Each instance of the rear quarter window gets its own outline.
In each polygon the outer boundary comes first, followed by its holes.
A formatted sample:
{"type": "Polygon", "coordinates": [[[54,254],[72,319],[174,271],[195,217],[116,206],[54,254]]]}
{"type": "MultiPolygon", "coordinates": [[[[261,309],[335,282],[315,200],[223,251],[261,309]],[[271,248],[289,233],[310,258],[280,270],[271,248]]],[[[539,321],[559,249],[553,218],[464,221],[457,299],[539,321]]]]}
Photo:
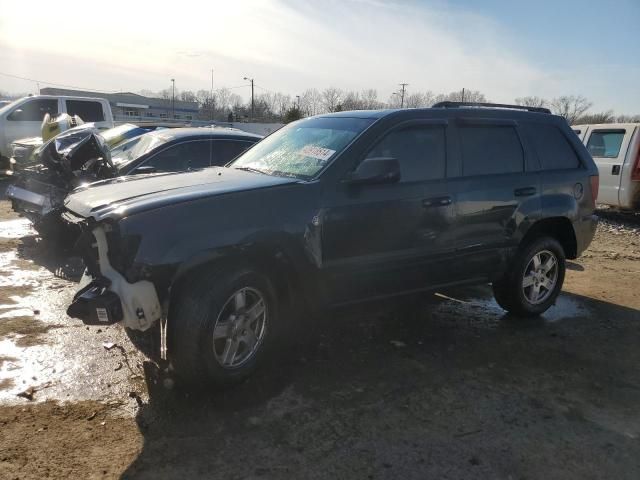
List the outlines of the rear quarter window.
{"type": "Polygon", "coordinates": [[[93,101],[77,100],[66,100],[66,107],[68,115],[78,115],[84,122],[101,122],[105,120],[103,109],[101,103],[93,101]]]}
{"type": "Polygon", "coordinates": [[[536,152],[543,170],[551,170],[572,169],[579,168],[581,164],[579,158],[563,132],[559,128],[554,125],[533,123],[528,123],[524,125],[525,131],[536,152]]]}
{"type": "Polygon", "coordinates": [[[518,135],[514,126],[492,125],[471,125],[459,127],[459,132],[463,165],[463,176],[469,176],[524,172],[524,152],[518,135]]]}

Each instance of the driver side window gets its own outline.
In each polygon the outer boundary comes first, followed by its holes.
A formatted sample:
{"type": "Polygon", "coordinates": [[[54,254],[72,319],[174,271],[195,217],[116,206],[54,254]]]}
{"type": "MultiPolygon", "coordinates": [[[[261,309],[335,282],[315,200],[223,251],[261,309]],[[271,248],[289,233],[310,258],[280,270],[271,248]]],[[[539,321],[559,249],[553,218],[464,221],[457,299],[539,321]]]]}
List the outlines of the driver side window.
{"type": "Polygon", "coordinates": [[[446,142],[444,126],[414,125],[394,130],[388,134],[367,154],[367,158],[391,157],[397,159],[400,165],[401,177],[401,182],[407,182],[440,179],[445,177],[446,161],[446,142]]]}

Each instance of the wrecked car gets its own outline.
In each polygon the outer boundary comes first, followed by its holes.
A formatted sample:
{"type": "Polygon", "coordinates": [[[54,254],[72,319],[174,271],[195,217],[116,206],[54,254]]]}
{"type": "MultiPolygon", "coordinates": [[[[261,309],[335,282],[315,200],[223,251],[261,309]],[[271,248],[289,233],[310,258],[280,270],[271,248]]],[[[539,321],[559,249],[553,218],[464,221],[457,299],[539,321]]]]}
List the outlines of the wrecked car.
{"type": "Polygon", "coordinates": [[[67,314],[91,325],[121,323],[130,329],[146,330],[160,321],[165,355],[177,373],[188,380],[224,383],[247,377],[286,328],[287,312],[331,307],[463,284],[492,283],[496,300],[506,310],[518,316],[540,315],[553,305],[563,285],[566,258],[577,258],[589,245],[597,228],[594,213],[599,174],[588,152],[564,120],[545,109],[502,105],[447,103],[425,109],[343,112],[304,119],[284,126],[225,167],[190,172],[105,181],[101,185],[74,193],[65,200],[64,220],[83,229],[78,245],[88,269],[67,314]]]}
{"type": "Polygon", "coordinates": [[[257,142],[262,137],[237,130],[221,128],[182,128],[157,130],[139,135],[141,128],[134,125],[124,125],[99,133],[91,129],[73,129],[58,136],[43,146],[34,156],[34,165],[25,168],[18,174],[14,183],[7,188],[6,196],[12,201],[13,210],[30,219],[41,234],[56,234],[61,226],[58,220],[65,196],[75,188],[102,180],[127,175],[196,169],[226,163],[257,142]],[[137,137],[126,142],[132,135],[137,137]]]}

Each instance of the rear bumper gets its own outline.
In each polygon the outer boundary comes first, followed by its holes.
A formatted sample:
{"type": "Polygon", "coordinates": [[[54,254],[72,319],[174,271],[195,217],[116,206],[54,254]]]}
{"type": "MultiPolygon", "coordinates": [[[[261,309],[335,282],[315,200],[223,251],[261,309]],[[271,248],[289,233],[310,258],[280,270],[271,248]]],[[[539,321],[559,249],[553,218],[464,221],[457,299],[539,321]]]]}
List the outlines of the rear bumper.
{"type": "Polygon", "coordinates": [[[576,243],[577,249],[576,256],[579,257],[589,246],[594,238],[598,222],[598,217],[593,214],[581,218],[573,223],[574,230],[576,237],[576,243]]]}

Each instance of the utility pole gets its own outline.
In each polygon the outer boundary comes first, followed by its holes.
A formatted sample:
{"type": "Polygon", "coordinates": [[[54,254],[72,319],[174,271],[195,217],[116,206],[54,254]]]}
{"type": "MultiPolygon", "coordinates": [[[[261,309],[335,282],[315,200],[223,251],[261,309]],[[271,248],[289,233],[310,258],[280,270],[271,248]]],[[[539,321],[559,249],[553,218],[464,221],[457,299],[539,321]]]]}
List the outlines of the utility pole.
{"type": "Polygon", "coordinates": [[[296,95],[297,101],[297,108],[299,112],[300,110],[300,95],[296,95]]]}
{"type": "Polygon", "coordinates": [[[405,87],[409,85],[408,83],[403,83],[399,84],[401,87],[401,94],[400,92],[401,98],[401,108],[405,108],[404,107],[405,87]]]}
{"type": "Polygon", "coordinates": [[[209,101],[210,115],[210,120],[213,120],[213,87],[214,89],[213,82],[213,69],[211,69],[211,85],[209,101]]]}
{"type": "Polygon", "coordinates": [[[462,97],[461,101],[464,102],[465,93],[465,89],[463,86],[462,93],[462,97]]]}
{"type": "Polygon", "coordinates": [[[251,120],[253,123],[254,119],[254,79],[252,78],[244,77],[244,80],[246,80],[250,81],[251,85],[251,120]]]}
{"type": "Polygon", "coordinates": [[[172,78],[171,80],[172,84],[172,119],[175,119],[175,79],[172,78]]]}

